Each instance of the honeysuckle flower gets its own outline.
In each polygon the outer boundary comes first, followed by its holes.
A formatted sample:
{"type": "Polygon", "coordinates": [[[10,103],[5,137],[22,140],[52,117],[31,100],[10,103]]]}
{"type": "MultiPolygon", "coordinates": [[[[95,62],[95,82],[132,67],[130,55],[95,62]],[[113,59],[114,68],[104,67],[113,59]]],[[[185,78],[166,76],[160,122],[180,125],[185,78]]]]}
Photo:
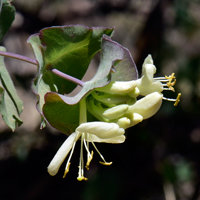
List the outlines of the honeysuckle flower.
{"type": "Polygon", "coordinates": [[[94,142],[116,143],[122,143],[126,140],[124,134],[126,129],[133,126],[154,115],[160,108],[163,100],[174,101],[176,106],[180,100],[180,95],[179,93],[177,99],[170,99],[163,96],[163,90],[169,90],[174,91],[173,87],[176,81],[174,73],[169,76],[154,78],[154,74],[156,73],[156,68],[150,55],[147,56],[142,67],[142,76],[140,79],[129,81],[112,81],[107,85],[101,88],[97,88],[92,91],[90,95],[80,101],[80,114],[79,125],[76,129],[66,140],[60,148],[49,165],[48,167],[48,171],[52,176],[57,173],[61,165],[69,153],[69,157],[66,166],[64,176],[65,177],[69,170],[70,162],[77,140],[81,140],[80,160],[79,163],[78,180],[88,180],[84,176],[84,170],[83,147],[85,147],[87,154],[86,168],[88,169],[93,156],[93,151],[90,152],[89,147],[89,143],[91,143],[102,159],[101,164],[108,165],[113,164],[106,162],[104,158],[95,145],[94,142]],[[100,121],[94,122],[87,122],[87,115],[86,109],[95,117],[100,121]],[[137,98],[139,95],[143,96],[138,101],[137,98]]]}
{"type": "Polygon", "coordinates": [[[116,143],[121,143],[125,141],[125,138],[124,133],[125,133],[124,129],[119,127],[120,126],[115,123],[97,122],[86,122],[88,123],[83,123],[78,126],[75,131],[75,132],[70,135],[65,141],[55,155],[48,167],[48,171],[50,175],[54,176],[58,171],[61,165],[71,150],[66,166],[65,172],[63,177],[65,177],[69,170],[70,162],[74,149],[76,142],[80,137],[81,139],[81,144],[80,159],[78,176],[77,180],[86,180],[88,179],[84,177],[84,172],[83,167],[84,169],[83,154],[83,146],[85,146],[85,148],[88,154],[88,160],[86,164],[86,168],[89,168],[90,161],[92,160],[93,152],[90,152],[89,147],[89,142],[91,142],[96,150],[99,154],[103,160],[102,164],[107,165],[113,164],[111,163],[107,163],[96,147],[94,143],[95,142],[116,143]]]}
{"type": "MultiPolygon", "coordinates": [[[[147,95],[151,93],[156,92],[160,93],[164,90],[170,90],[174,92],[175,91],[173,87],[175,85],[176,81],[174,74],[175,75],[173,72],[170,76],[160,77],[154,78],[154,74],[156,73],[156,68],[154,64],[153,65],[153,60],[151,56],[152,55],[148,55],[143,64],[142,69],[142,76],[141,78],[137,80],[137,87],[140,91],[140,95],[146,96],[147,95]]],[[[179,93],[176,99],[171,99],[163,97],[163,99],[170,101],[174,101],[175,103],[174,105],[176,106],[180,100],[180,98],[181,94],[179,93]]]]}

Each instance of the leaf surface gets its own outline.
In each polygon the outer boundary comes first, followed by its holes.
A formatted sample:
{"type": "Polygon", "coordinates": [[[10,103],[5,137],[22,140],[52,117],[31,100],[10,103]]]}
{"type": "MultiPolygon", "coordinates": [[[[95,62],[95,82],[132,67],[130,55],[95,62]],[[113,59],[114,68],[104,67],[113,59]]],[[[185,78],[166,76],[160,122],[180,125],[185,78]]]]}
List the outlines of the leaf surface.
{"type": "Polygon", "coordinates": [[[56,75],[52,73],[50,69],[53,68],[71,76],[81,79],[85,73],[93,56],[100,50],[101,44],[101,38],[103,34],[112,35],[114,29],[110,28],[99,27],[95,28],[89,28],[85,26],[79,25],[71,26],[52,27],[43,29],[37,34],[31,36],[28,40],[32,47],[35,54],[36,59],[38,62],[38,73],[36,78],[33,83],[33,91],[37,94],[39,98],[38,107],[39,112],[42,113],[42,107],[44,103],[44,95],[48,92],[52,91],[62,94],[70,93],[77,85],[56,75]]]}
{"type": "Polygon", "coordinates": [[[15,18],[15,9],[13,5],[11,5],[9,0],[0,0],[0,42],[1,42],[4,36],[7,32],[11,26],[11,25],[15,18]]]}
{"type": "MultiPolygon", "coordinates": [[[[23,123],[22,122],[19,116],[21,113],[23,109],[23,103],[18,96],[12,81],[10,77],[9,73],[8,73],[4,63],[4,57],[2,56],[0,56],[0,112],[2,115],[3,119],[5,122],[12,130],[13,131],[19,126],[23,123]]],[[[0,47],[1,52],[2,51],[6,51],[7,50],[3,47],[0,47]]]]}
{"type": "Polygon", "coordinates": [[[89,81],[85,82],[83,87],[79,93],[73,97],[64,96],[64,95],[53,92],[50,92],[45,95],[45,103],[43,107],[43,112],[45,117],[50,124],[54,127],[62,132],[67,133],[72,133],[76,129],[79,124],[79,114],[78,103],[83,97],[87,97],[95,88],[102,87],[106,85],[113,79],[121,81],[125,81],[132,80],[137,77],[137,70],[134,61],[131,64],[131,60],[127,55],[128,50],[123,47],[116,42],[112,41],[110,37],[104,35],[102,39],[102,43],[100,60],[100,64],[98,70],[93,78],[89,81]],[[128,74],[127,77],[122,75],[129,69],[129,73],[134,73],[132,74],[128,74]],[[111,72],[115,65],[116,72],[111,72]],[[123,76],[121,78],[119,73],[123,76]],[[120,64],[123,62],[123,65],[120,64]],[[114,74],[117,73],[117,75],[114,74]]]}

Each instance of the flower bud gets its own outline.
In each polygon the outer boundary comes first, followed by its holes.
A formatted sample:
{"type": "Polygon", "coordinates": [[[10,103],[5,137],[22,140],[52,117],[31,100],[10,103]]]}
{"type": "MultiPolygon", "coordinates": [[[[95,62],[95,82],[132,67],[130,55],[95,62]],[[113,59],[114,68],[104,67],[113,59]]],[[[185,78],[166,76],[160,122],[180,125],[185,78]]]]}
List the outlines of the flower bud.
{"type": "Polygon", "coordinates": [[[140,95],[140,91],[138,87],[135,87],[132,91],[128,93],[129,96],[133,98],[134,98],[140,95]]]}
{"type": "Polygon", "coordinates": [[[103,116],[106,118],[111,120],[114,119],[118,118],[124,115],[127,110],[128,110],[129,106],[127,104],[124,104],[120,105],[107,109],[103,112],[103,116]]]}
{"type": "Polygon", "coordinates": [[[140,92],[141,95],[145,96],[151,93],[156,92],[162,92],[163,90],[163,86],[161,82],[159,81],[154,80],[154,75],[156,72],[156,68],[153,64],[153,61],[151,55],[147,55],[149,56],[146,58],[142,67],[142,76],[141,78],[137,80],[137,87],[139,88],[140,92]]]}
{"type": "Polygon", "coordinates": [[[133,113],[132,117],[130,119],[130,123],[128,127],[126,128],[131,127],[143,121],[143,116],[137,113],[133,113]]]}
{"type": "Polygon", "coordinates": [[[133,81],[113,81],[109,83],[109,84],[105,86],[100,88],[96,88],[95,90],[102,92],[117,94],[122,94],[131,92],[137,85],[135,80],[131,80],[133,81]]]}
{"type": "Polygon", "coordinates": [[[129,116],[130,114],[130,117],[132,113],[136,113],[140,114],[143,118],[144,119],[146,119],[154,115],[159,109],[162,103],[163,94],[156,92],[154,92],[150,94],[137,101],[136,103],[131,106],[130,105],[126,115],[129,116]]]}
{"type": "Polygon", "coordinates": [[[95,92],[93,92],[92,95],[95,99],[109,106],[109,105],[114,106],[118,104],[124,104],[130,100],[131,98],[131,97],[127,95],[113,94],[109,94],[107,93],[103,94],[99,94],[95,92]]]}
{"type": "Polygon", "coordinates": [[[120,127],[125,129],[130,126],[131,119],[130,121],[130,119],[126,117],[123,117],[117,120],[116,121],[116,122],[119,126],[120,127]]]}

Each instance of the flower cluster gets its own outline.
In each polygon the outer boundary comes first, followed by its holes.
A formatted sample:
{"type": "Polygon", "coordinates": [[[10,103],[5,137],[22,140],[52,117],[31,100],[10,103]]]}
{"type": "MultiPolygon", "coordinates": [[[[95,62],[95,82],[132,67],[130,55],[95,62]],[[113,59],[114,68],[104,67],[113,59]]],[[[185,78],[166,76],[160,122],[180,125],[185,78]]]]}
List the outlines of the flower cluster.
{"type": "Polygon", "coordinates": [[[169,90],[174,91],[173,87],[176,81],[174,74],[167,76],[158,78],[154,78],[154,74],[156,73],[156,68],[153,64],[153,60],[149,54],[142,67],[142,76],[139,80],[112,82],[101,88],[97,88],[88,96],[80,101],[80,117],[79,121],[80,125],[76,128],[75,132],[70,135],[63,144],[58,151],[51,162],[48,167],[48,171],[51,175],[55,175],[58,172],[59,168],[68,154],[69,156],[66,166],[65,172],[63,177],[65,177],[69,170],[70,162],[77,139],[81,139],[80,161],[79,162],[78,180],[88,180],[84,176],[83,146],[86,148],[87,154],[86,168],[88,169],[93,156],[93,151],[90,151],[89,147],[89,143],[91,143],[102,159],[101,164],[108,165],[112,164],[112,162],[106,162],[104,158],[95,145],[94,142],[116,143],[122,143],[126,140],[124,134],[126,129],[137,124],[145,119],[149,118],[155,114],[160,108],[163,99],[176,102],[173,104],[176,106],[180,100],[180,94],[178,94],[177,99],[171,99],[163,97],[162,90],[169,90]],[[100,121],[95,122],[87,122],[87,110],[100,121]],[[143,97],[138,100],[136,99],[139,95],[143,97]]]}

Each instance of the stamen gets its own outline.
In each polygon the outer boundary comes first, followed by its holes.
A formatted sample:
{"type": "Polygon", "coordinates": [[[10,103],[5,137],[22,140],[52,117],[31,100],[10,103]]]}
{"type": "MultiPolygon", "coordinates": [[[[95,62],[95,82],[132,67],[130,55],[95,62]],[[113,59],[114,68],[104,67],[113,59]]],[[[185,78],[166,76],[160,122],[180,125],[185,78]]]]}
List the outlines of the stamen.
{"type": "Polygon", "coordinates": [[[64,179],[69,171],[69,168],[71,164],[70,161],[69,163],[67,163],[66,167],[63,177],[64,179]]]}
{"type": "Polygon", "coordinates": [[[173,73],[169,76],[165,76],[165,78],[171,80],[175,79],[175,75],[174,77],[175,73],[173,73]]]}
{"type": "Polygon", "coordinates": [[[95,149],[98,153],[104,162],[100,162],[101,164],[106,165],[111,165],[112,163],[113,162],[109,162],[109,163],[105,161],[104,157],[103,156],[99,151],[93,142],[92,143],[95,149]]]}
{"type": "Polygon", "coordinates": [[[180,101],[181,93],[179,93],[177,97],[176,102],[175,101],[174,106],[177,106],[180,101]]]}
{"type": "Polygon", "coordinates": [[[85,148],[89,156],[91,155],[89,149],[88,148],[88,144],[86,144],[86,140],[84,138],[84,142],[85,148]]]}
{"type": "Polygon", "coordinates": [[[86,165],[86,169],[89,170],[89,166],[91,161],[93,157],[94,152],[92,150],[91,153],[88,157],[88,159],[86,165]]]}
{"type": "Polygon", "coordinates": [[[162,82],[169,82],[167,81],[169,80],[164,77],[156,77],[152,79],[157,80],[158,80],[162,82]]]}
{"type": "Polygon", "coordinates": [[[171,88],[163,88],[163,90],[168,90],[173,91],[171,88]]]}
{"type": "Polygon", "coordinates": [[[109,166],[113,163],[111,162],[107,163],[109,162],[103,162],[99,161],[99,163],[103,165],[109,166]]]}
{"type": "Polygon", "coordinates": [[[176,99],[174,99],[163,97],[163,100],[171,101],[176,102],[176,99]]]}
{"type": "Polygon", "coordinates": [[[176,99],[174,99],[163,97],[164,100],[176,102],[174,104],[174,106],[177,106],[180,100],[181,94],[180,92],[179,94],[178,94],[176,99]]]}
{"type": "Polygon", "coordinates": [[[80,181],[85,180],[85,181],[89,179],[83,176],[80,177],[77,177],[77,180],[80,181]]]}
{"type": "Polygon", "coordinates": [[[80,156],[79,165],[79,170],[77,180],[81,181],[82,180],[86,180],[86,179],[83,174],[84,174],[83,165],[84,165],[83,154],[83,147],[84,137],[84,133],[82,133],[81,142],[80,156]]]}

